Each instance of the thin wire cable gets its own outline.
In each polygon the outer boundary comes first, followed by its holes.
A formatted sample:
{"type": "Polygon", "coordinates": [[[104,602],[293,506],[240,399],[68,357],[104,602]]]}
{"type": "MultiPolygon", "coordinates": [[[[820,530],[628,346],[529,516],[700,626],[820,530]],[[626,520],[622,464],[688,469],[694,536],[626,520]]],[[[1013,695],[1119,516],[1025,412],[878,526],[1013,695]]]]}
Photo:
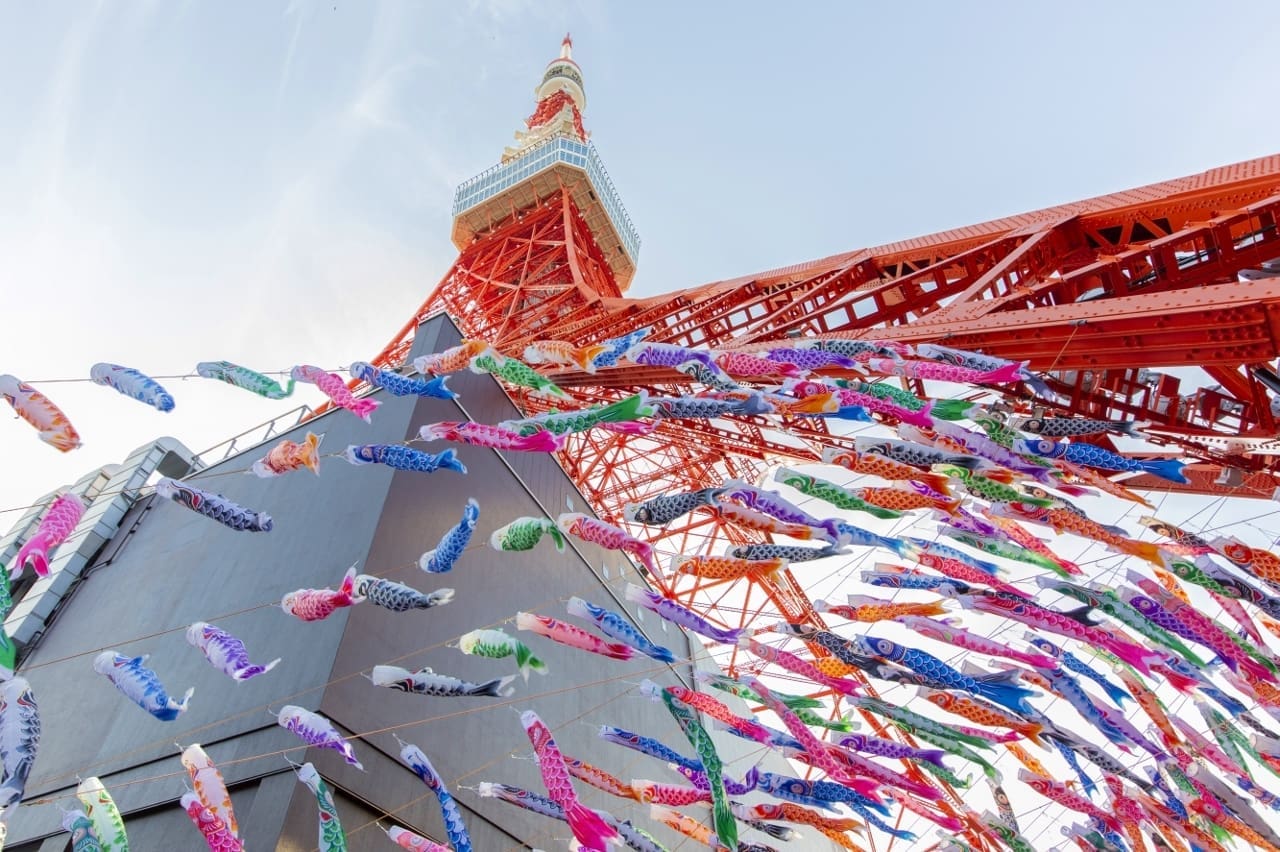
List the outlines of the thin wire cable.
{"type": "MultiPolygon", "coordinates": [[[[1169,492],[1167,490],[1162,497],[1160,505],[1162,506],[1164,501],[1164,497],[1167,497],[1169,492]]],[[[1111,569],[1114,573],[1114,571],[1118,570],[1119,566],[1116,566],[1111,569]]],[[[1117,558],[1123,560],[1122,556],[1117,558]]],[[[1129,511],[1131,511],[1133,507],[1130,507],[1129,511]]],[[[1041,807],[1047,807],[1047,803],[1046,805],[1041,807]]],[[[1126,515],[1129,513],[1126,511],[1126,515]]],[[[1100,561],[1099,559],[1094,561],[1100,561]]],[[[1003,754],[1000,756],[1003,757],[1003,754]]]]}
{"type": "MultiPolygon", "coordinates": [[[[271,701],[222,718],[188,731],[186,735],[193,735],[219,726],[256,712],[268,710],[272,705],[287,702],[302,695],[362,676],[367,669],[363,668],[323,683],[311,686],[288,695],[275,697],[271,701]]],[[[85,774],[92,768],[120,760],[142,751],[160,746],[169,741],[168,736],[139,745],[127,751],[114,754],[73,770],[39,779],[44,783],[85,774]]],[[[449,646],[460,637],[452,636],[446,639],[418,648],[387,661],[393,663],[436,649],[449,646]]],[[[537,609],[567,600],[567,596],[548,599],[529,608],[537,609]]],[[[512,621],[513,616],[490,623],[482,628],[495,628],[512,621]]],[[[591,585],[592,589],[602,582],[622,582],[626,577],[619,577],[614,580],[604,581],[597,578],[591,585]]],[[[691,660],[683,659],[686,663],[691,660]]]]}
{"type": "MultiPolygon", "coordinates": [[[[20,671],[25,673],[70,660],[104,651],[116,647],[143,641],[172,633],[184,631],[189,628],[190,623],[147,634],[118,640],[108,645],[41,662],[30,666],[22,665],[20,671]]],[[[274,600],[202,619],[208,621],[223,621],[242,614],[265,608],[280,607],[280,600],[274,600]]],[[[384,579],[388,579],[409,568],[420,567],[418,562],[409,562],[376,572],[366,570],[363,574],[384,579]]],[[[488,543],[481,542],[467,545],[460,554],[464,554],[472,550],[485,548],[488,543]]],[[[427,573],[428,577],[442,577],[445,575],[427,573]]]]}
{"type": "MultiPolygon", "coordinates": [[[[22,380],[26,384],[33,385],[59,383],[87,383],[95,381],[88,377],[66,377],[60,378],[33,380],[22,380]]],[[[148,378],[159,380],[163,379],[168,380],[172,379],[181,380],[193,378],[207,378],[195,372],[189,373],[157,375],[147,375],[148,378]]],[[[290,375],[293,368],[288,369],[279,370],[253,371],[265,375],[290,375]]],[[[325,372],[336,373],[346,372],[348,367],[344,366],[333,369],[322,368],[325,372]]],[[[213,381],[223,382],[221,379],[209,379],[213,381]]]]}
{"type": "MultiPolygon", "coordinates": [[[[636,676],[636,670],[618,675],[507,699],[464,709],[348,735],[346,740],[365,740],[376,735],[404,730],[417,726],[530,701],[552,697],[574,691],[615,682],[636,676]]],[[[230,766],[287,754],[293,751],[315,747],[303,742],[293,746],[247,756],[220,761],[218,766],[230,766]]],[[[112,789],[116,789],[186,775],[186,769],[112,783],[112,789]]],[[[272,704],[286,701],[295,696],[358,676],[363,672],[356,672],[321,685],[275,700],[272,704]]],[[[28,800],[23,804],[51,804],[74,796],[74,792],[28,800]]],[[[662,672],[668,667],[664,664],[640,670],[640,674],[662,672]]],[[[79,775],[79,771],[70,773],[63,773],[41,780],[48,781],[79,775]]],[[[215,725],[263,708],[259,707],[219,720],[215,725]]],[[[198,733],[199,728],[187,733],[198,733]]]]}
{"type": "MultiPolygon", "coordinates": [[[[224,470],[202,470],[194,471],[180,480],[185,483],[198,484],[217,477],[254,474],[251,466],[224,470]]],[[[96,500],[101,497],[137,492],[140,497],[153,490],[154,486],[145,485],[96,492],[91,499],[96,500]]],[[[26,511],[36,508],[43,508],[48,503],[40,502],[22,506],[0,509],[0,514],[26,511]]],[[[347,459],[346,451],[319,454],[316,459],[339,458],[347,459]]],[[[414,444],[431,442],[415,437],[399,443],[390,444],[387,446],[410,446],[414,444]]],[[[367,464],[352,464],[358,467],[367,466],[367,464]]],[[[66,541],[74,540],[74,535],[66,541]]]]}
{"type": "MultiPolygon", "coordinates": [[[[632,691],[629,685],[627,688],[588,708],[559,724],[554,726],[548,726],[553,733],[557,732],[593,713],[597,712],[632,691]]],[[[468,789],[459,783],[477,774],[502,761],[511,758],[512,753],[505,755],[500,755],[460,775],[454,777],[450,786],[456,789],[468,789]]],[[[346,832],[348,838],[353,835],[377,823],[377,818],[346,832]]],[[[384,815],[390,816],[392,812],[383,811],[384,815]]],[[[318,847],[311,852],[321,852],[318,847]]]]}
{"type": "MultiPolygon", "coordinates": [[[[1099,557],[1095,560],[1091,560],[1091,563],[1095,563],[1111,557],[1107,556],[1105,557],[1099,557]]],[[[1109,573],[1113,573],[1119,570],[1119,566],[1114,566],[1110,569],[1109,573]]],[[[846,569],[844,573],[849,573],[853,570],[851,567],[846,569]]],[[[1069,337],[1067,344],[1064,344],[1064,352],[1066,347],[1071,342],[1069,337]]],[[[867,554],[863,554],[862,559],[865,559],[867,554]]],[[[1075,331],[1073,328],[1072,335],[1073,337],[1075,333],[1075,331]]],[[[1274,514],[1274,512],[1270,513],[1267,513],[1267,515],[1274,514]]],[[[1216,509],[1213,515],[1217,515],[1216,509]]],[[[1116,557],[1122,559],[1124,557],[1116,557]]],[[[1058,356],[1061,357],[1061,352],[1058,356]]],[[[1259,517],[1265,517],[1265,515],[1259,517]]],[[[1056,359],[1055,362],[1056,364],[1056,359]]],[[[1240,522],[1235,522],[1238,523],[1240,522]]],[[[896,591],[895,594],[896,596],[896,591]]]]}

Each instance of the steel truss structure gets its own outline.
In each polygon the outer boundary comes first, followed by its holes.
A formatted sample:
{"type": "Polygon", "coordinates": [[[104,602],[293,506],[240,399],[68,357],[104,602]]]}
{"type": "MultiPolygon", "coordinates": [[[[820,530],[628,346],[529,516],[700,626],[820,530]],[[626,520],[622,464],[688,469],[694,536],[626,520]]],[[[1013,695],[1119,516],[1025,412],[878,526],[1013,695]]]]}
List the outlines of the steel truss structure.
{"type": "MultiPolygon", "coordinates": [[[[1021,387],[1000,392],[1008,410],[1150,422],[1152,439],[1175,455],[1198,460],[1187,470],[1192,483],[1173,490],[1270,498],[1280,482],[1276,419],[1271,402],[1280,380],[1272,371],[1280,344],[1280,154],[1183,178],[648,298],[625,298],[576,200],[593,189],[588,175],[561,171],[549,191],[513,201],[473,238],[414,315],[372,362],[382,368],[401,369],[419,322],[446,311],[465,333],[516,357],[535,339],[560,339],[583,345],[648,327],[647,340],[706,348],[756,350],[800,337],[864,338],[937,343],[1028,362],[1058,392],[1058,404],[1034,398],[1021,387]],[[1218,387],[1182,389],[1186,379],[1164,370],[1201,367],[1218,387]]],[[[600,517],[621,525],[624,506],[667,492],[694,490],[737,479],[755,482],[780,461],[814,462],[826,445],[851,445],[817,419],[662,421],[651,435],[636,436],[598,430],[572,435],[559,460],[600,517]]],[[[669,575],[651,578],[666,594],[733,628],[781,620],[823,625],[795,575],[787,572],[728,581],[669,575]]],[[[582,405],[613,401],[644,388],[655,396],[688,393],[689,379],[670,369],[628,366],[595,373],[559,372],[553,378],[582,405]]],[[[660,529],[631,527],[665,554],[709,553],[763,538],[700,511],[660,529]]],[[[517,393],[517,402],[529,413],[547,410],[547,402],[517,393]]],[[[733,655],[730,670],[761,671],[757,659],[733,655]]],[[[1127,479],[1130,489],[1153,486],[1150,477],[1127,479]]],[[[530,121],[548,120],[553,110],[541,105],[530,121]]]]}

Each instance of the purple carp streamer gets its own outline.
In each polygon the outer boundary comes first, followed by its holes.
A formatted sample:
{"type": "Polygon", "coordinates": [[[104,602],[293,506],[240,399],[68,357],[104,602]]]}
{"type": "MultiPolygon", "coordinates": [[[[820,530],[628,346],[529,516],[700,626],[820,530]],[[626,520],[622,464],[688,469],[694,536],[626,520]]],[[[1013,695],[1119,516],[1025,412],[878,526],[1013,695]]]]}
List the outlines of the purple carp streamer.
{"type": "Polygon", "coordinates": [[[282,727],[294,733],[305,742],[308,746],[335,750],[341,755],[345,762],[363,771],[363,766],[356,757],[353,747],[337,731],[329,720],[319,714],[294,705],[285,705],[277,715],[277,723],[282,727]]]}
{"type": "Polygon", "coordinates": [[[241,682],[268,672],[280,662],[280,657],[263,665],[252,664],[242,641],[223,630],[205,622],[194,622],[186,632],[187,641],[202,652],[213,666],[236,681],[241,682]]]}
{"type": "Polygon", "coordinates": [[[218,494],[205,491],[169,478],[162,478],[155,483],[156,494],[171,500],[232,529],[240,531],[270,531],[274,525],[269,515],[243,507],[218,494]]]}

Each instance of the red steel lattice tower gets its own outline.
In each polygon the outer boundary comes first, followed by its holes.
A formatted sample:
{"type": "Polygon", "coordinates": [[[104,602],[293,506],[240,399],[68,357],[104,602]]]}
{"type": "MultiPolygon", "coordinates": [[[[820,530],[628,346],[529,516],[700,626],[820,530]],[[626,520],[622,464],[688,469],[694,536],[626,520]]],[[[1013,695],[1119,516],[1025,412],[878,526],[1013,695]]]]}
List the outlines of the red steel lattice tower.
{"type": "MultiPolygon", "coordinates": [[[[1028,362],[1059,393],[1056,405],[1035,399],[1018,386],[1000,392],[1008,409],[1151,422],[1149,433],[1173,455],[1192,458],[1189,487],[1159,482],[1161,489],[1269,498],[1280,483],[1276,420],[1280,339],[1280,154],[1144,187],[643,299],[624,298],[635,271],[640,241],[583,127],[584,82],[568,36],[537,87],[537,107],[499,164],[460,186],[455,196],[453,238],[461,254],[427,299],[373,363],[401,369],[420,321],[446,311],[464,332],[516,357],[534,339],[561,339],[583,345],[649,327],[648,340],[694,347],[758,349],[797,337],[816,336],[930,341],[1028,362]],[[1179,367],[1202,367],[1217,387],[1183,389],[1179,367]]],[[[756,481],[779,460],[816,461],[825,445],[850,445],[818,420],[663,421],[651,435],[631,436],[598,430],[572,436],[559,459],[602,519],[621,524],[624,506],[666,492],[698,489],[733,479],[756,481]]],[[[732,628],[764,619],[822,623],[794,576],[784,573],[729,582],[671,575],[652,578],[662,590],[732,628]]],[[[590,374],[561,371],[553,378],[584,404],[616,400],[642,387],[659,396],[688,392],[688,379],[670,369],[628,366],[590,374]]],[[[632,527],[667,554],[721,552],[727,544],[761,539],[708,514],[695,513],[660,530],[632,527]]],[[[546,410],[546,402],[517,394],[516,401],[531,413],[546,410]]],[[[759,671],[757,661],[733,657],[730,667],[759,671]]],[[[1154,487],[1149,477],[1126,480],[1129,488],[1154,487]]]]}
{"type": "MultiPolygon", "coordinates": [[[[419,322],[436,313],[447,312],[467,336],[487,340],[506,353],[518,356],[527,342],[542,338],[583,338],[573,327],[630,310],[635,301],[622,298],[634,274],[640,241],[581,123],[586,100],[580,68],[572,59],[572,42],[566,35],[559,56],[550,62],[536,91],[538,105],[499,164],[461,185],[455,194],[453,239],[461,254],[419,310],[372,363],[394,369],[403,366],[419,322]]],[[[766,470],[766,458],[815,458],[813,447],[799,448],[772,435],[763,423],[743,422],[731,430],[697,423],[665,424],[651,436],[599,435],[573,437],[560,459],[601,517],[619,523],[624,503],[638,502],[664,490],[697,488],[731,478],[757,480],[766,470]]],[[[821,623],[793,578],[783,576],[760,587],[732,619],[740,625],[763,613],[821,623]]],[[[711,517],[697,516],[669,526],[658,535],[660,548],[670,553],[703,552],[719,541],[745,542],[759,539],[711,517]]],[[[633,386],[614,375],[583,382],[584,377],[570,377],[574,395],[586,402],[616,399],[633,386]]],[[[686,378],[672,371],[627,372],[652,390],[685,393],[686,378]]],[[[796,422],[795,431],[818,440],[826,433],[796,422]]],[[[547,404],[529,396],[516,400],[529,410],[539,410],[547,404]]],[[[688,601],[705,587],[694,585],[677,593],[688,601]]],[[[673,339],[671,333],[655,330],[652,340],[673,339]]],[[[655,578],[668,592],[678,592],[662,578],[655,578]]]]}
{"type": "MultiPolygon", "coordinates": [[[[447,311],[465,332],[517,357],[527,342],[544,337],[590,343],[648,326],[650,340],[705,347],[757,349],[798,336],[870,337],[938,342],[1030,362],[1060,394],[1057,412],[1148,421],[1157,441],[1198,460],[1186,470],[1193,483],[1178,490],[1269,498],[1277,486],[1276,423],[1270,395],[1280,382],[1272,368],[1280,349],[1280,154],[1187,177],[645,299],[623,298],[634,274],[640,241],[583,127],[584,83],[567,36],[536,90],[537,106],[499,164],[461,185],[455,195],[453,236],[460,257],[374,363],[399,369],[422,319],[447,311]],[[1183,391],[1179,377],[1158,369],[1202,366],[1218,387],[1183,391]]],[[[579,438],[561,455],[566,467],[603,517],[619,521],[622,506],[667,490],[702,487],[729,478],[756,479],[771,459],[813,460],[822,444],[839,443],[819,421],[788,422],[785,440],[764,421],[664,424],[648,439],[602,433],[579,438]]],[[[614,399],[636,387],[680,390],[685,377],[664,369],[630,367],[592,374],[559,374],[555,380],[586,403],[614,399]]],[[[662,530],[669,551],[687,553],[743,535],[706,516],[662,530]]],[[[783,585],[771,601],[783,614],[798,615],[808,608],[783,585]]],[[[1013,390],[1004,402],[1019,411],[1043,404],[1013,390]]],[[[520,399],[532,411],[546,405],[533,398],[520,399]]],[[[1125,483],[1133,488],[1152,483],[1141,476],[1125,483]]]]}

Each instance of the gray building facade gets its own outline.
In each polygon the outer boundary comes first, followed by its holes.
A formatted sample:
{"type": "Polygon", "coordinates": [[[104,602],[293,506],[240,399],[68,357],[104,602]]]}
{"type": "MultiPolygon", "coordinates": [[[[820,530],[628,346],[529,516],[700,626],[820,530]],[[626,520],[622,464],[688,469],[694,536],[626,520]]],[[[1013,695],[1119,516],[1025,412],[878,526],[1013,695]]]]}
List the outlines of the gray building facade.
{"type": "MultiPolygon", "coordinates": [[[[40,707],[44,736],[23,804],[9,814],[7,850],[53,852],[69,848],[59,809],[74,807],[77,779],[98,775],[119,805],[135,852],[204,848],[204,841],[176,802],[189,785],[174,744],[201,743],[226,777],[247,849],[316,850],[317,805],[286,762],[312,761],[334,790],[350,850],[394,849],[378,826],[400,825],[447,843],[435,796],[398,760],[397,736],[422,748],[455,794],[477,850],[564,849],[570,834],[565,825],[469,791],[481,781],[501,781],[545,793],[517,712],[532,708],[551,727],[562,751],[620,777],[686,784],[659,762],[597,738],[599,725],[613,725],[659,739],[687,755],[693,751],[663,707],[641,696],[635,684],[645,678],[694,686],[691,661],[667,666],[642,656],[622,662],[567,648],[514,628],[515,612],[526,611],[568,620],[564,602],[573,595],[627,614],[650,638],[684,658],[702,659],[701,644],[649,613],[641,621],[622,590],[645,580],[624,555],[571,539],[562,555],[546,539],[530,552],[504,553],[489,548],[489,532],[518,517],[591,510],[552,456],[453,445],[470,472],[405,472],[325,457],[318,477],[305,470],[266,480],[246,474],[248,467],[278,440],[322,433],[321,454],[341,453],[349,444],[405,442],[424,424],[452,419],[494,423],[520,415],[503,390],[490,376],[461,372],[448,379],[458,401],[386,396],[368,425],[344,410],[331,411],[236,456],[203,468],[175,442],[145,446],[156,454],[150,470],[187,476],[189,483],[273,516],[273,531],[235,532],[132,483],[133,494],[98,541],[75,537],[62,547],[85,554],[74,576],[53,577],[36,626],[25,631],[19,672],[29,680],[40,707]],[[460,635],[481,627],[499,627],[529,645],[550,670],[516,682],[511,698],[433,698],[374,687],[364,675],[376,664],[390,664],[482,681],[515,672],[514,661],[465,656],[454,647],[460,635]],[[456,598],[443,608],[396,613],[365,602],[308,624],[281,611],[281,596],[298,588],[335,588],[352,565],[424,590],[453,587],[456,598]],[[189,710],[172,723],[153,719],[92,670],[93,658],[105,648],[133,657],[144,653],[172,696],[196,687],[189,710]],[[187,626],[197,620],[210,622],[244,640],[255,663],[284,658],[272,672],[242,683],[230,681],[184,640],[187,626]],[[287,703],[321,712],[350,738],[366,772],[346,765],[334,751],[308,749],[271,716],[287,703]],[[468,497],[477,499],[482,514],[471,545],[450,574],[425,575],[416,562],[458,519],[468,497]]],[[[632,820],[672,846],[694,844],[649,821],[648,806],[574,783],[586,804],[632,820]]],[[[716,734],[730,774],[739,778],[752,764],[790,775],[789,764],[752,743],[716,734]]],[[[414,357],[457,344],[460,336],[447,317],[435,317],[418,329],[414,357]]],[[[782,844],[742,825],[742,840],[812,850],[835,848],[810,828],[801,842],[782,844]]],[[[10,620],[38,610],[29,590],[10,620]]],[[[99,483],[97,500],[112,500],[124,490],[99,483]]],[[[705,807],[683,811],[709,823],[705,807]]]]}

